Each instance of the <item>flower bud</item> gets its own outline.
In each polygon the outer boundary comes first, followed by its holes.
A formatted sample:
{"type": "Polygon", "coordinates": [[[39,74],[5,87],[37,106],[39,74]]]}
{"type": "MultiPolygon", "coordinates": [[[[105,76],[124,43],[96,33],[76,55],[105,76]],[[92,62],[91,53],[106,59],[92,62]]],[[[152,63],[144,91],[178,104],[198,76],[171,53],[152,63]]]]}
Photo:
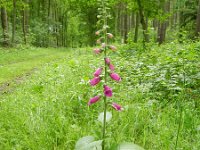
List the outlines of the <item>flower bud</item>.
{"type": "Polygon", "coordinates": [[[106,85],[104,85],[104,93],[106,97],[112,97],[112,89],[106,85]]]}
{"type": "Polygon", "coordinates": [[[105,62],[108,66],[109,65],[111,61],[110,60],[109,58],[105,58],[105,62]]]}
{"type": "Polygon", "coordinates": [[[112,45],[108,47],[110,48],[110,49],[114,51],[117,49],[115,46],[112,45]]]}
{"type": "Polygon", "coordinates": [[[122,111],[124,109],[118,104],[113,102],[112,105],[113,108],[118,111],[122,111]]]}
{"type": "Polygon", "coordinates": [[[110,73],[110,77],[114,80],[117,81],[121,81],[121,79],[119,75],[115,73],[110,73]]]}
{"type": "Polygon", "coordinates": [[[98,44],[101,44],[101,39],[99,39],[95,42],[98,44]]]}
{"type": "Polygon", "coordinates": [[[110,64],[109,67],[110,70],[113,71],[114,71],[115,67],[114,69],[114,65],[110,64]]]}
{"type": "Polygon", "coordinates": [[[102,73],[103,68],[99,68],[95,71],[94,76],[97,77],[102,73]]]}
{"type": "Polygon", "coordinates": [[[104,43],[102,43],[101,47],[104,48],[106,47],[106,44],[104,43]]]}
{"type": "Polygon", "coordinates": [[[100,31],[97,31],[96,30],[95,35],[99,36],[97,35],[100,35],[100,31]]]}
{"type": "Polygon", "coordinates": [[[96,54],[100,54],[102,50],[98,48],[94,48],[96,49],[93,49],[94,53],[96,54]]]}
{"type": "Polygon", "coordinates": [[[113,34],[109,33],[107,33],[108,38],[110,38],[110,39],[114,37],[113,34]]]}
{"type": "Polygon", "coordinates": [[[96,96],[92,98],[91,98],[88,103],[89,107],[92,103],[93,104],[100,100],[101,97],[100,96],[96,96]]]}
{"type": "Polygon", "coordinates": [[[100,77],[96,77],[90,80],[90,85],[93,86],[97,85],[101,80],[101,78],[100,77]]]}

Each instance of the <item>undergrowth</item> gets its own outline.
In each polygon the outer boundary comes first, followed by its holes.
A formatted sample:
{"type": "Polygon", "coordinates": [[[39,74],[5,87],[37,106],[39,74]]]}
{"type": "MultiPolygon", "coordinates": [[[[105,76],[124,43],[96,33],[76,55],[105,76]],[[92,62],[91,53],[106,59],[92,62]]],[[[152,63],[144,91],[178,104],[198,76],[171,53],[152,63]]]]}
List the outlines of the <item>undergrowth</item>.
{"type": "MultiPolygon", "coordinates": [[[[107,146],[111,148],[115,145],[124,141],[129,142],[133,142],[149,150],[162,150],[173,149],[177,144],[177,149],[192,150],[196,150],[200,149],[200,121],[199,117],[200,113],[200,109],[199,105],[200,99],[200,93],[199,89],[200,85],[199,62],[199,49],[200,43],[183,44],[171,43],[160,47],[153,45],[150,49],[143,52],[140,48],[132,49],[132,47],[121,47],[121,50],[110,56],[116,60],[116,70],[122,77],[122,81],[120,85],[116,84],[113,90],[116,102],[123,102],[124,106],[124,111],[117,113],[113,113],[112,121],[108,125],[107,132],[109,132],[107,146]]],[[[88,74],[92,74],[97,62],[100,62],[99,58],[94,58],[91,53],[84,49],[70,52],[64,57],[55,62],[47,63],[14,91],[5,95],[0,96],[0,149],[64,149],[73,150],[76,142],[79,138],[88,135],[95,135],[97,139],[101,139],[101,127],[97,120],[99,110],[103,110],[102,105],[93,105],[89,108],[87,105],[88,100],[98,88],[98,86],[91,91],[88,74]]],[[[115,111],[110,108],[110,112],[115,111]]],[[[98,102],[103,103],[103,101],[98,102]]]]}

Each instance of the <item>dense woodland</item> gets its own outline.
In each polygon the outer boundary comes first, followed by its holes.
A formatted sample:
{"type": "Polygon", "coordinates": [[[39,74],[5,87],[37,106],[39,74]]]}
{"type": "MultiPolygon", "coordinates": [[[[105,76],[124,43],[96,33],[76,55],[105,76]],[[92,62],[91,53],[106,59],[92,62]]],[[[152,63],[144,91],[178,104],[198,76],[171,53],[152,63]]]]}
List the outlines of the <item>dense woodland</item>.
{"type": "MultiPolygon", "coordinates": [[[[0,4],[1,10],[1,30],[0,28],[1,37],[0,41],[2,46],[13,46],[17,44],[29,44],[42,47],[80,47],[88,45],[94,45],[95,36],[94,33],[98,28],[96,24],[98,20],[98,6],[97,1],[93,0],[1,0],[0,4]]],[[[156,42],[160,44],[178,39],[179,42],[185,39],[189,39],[196,40],[200,31],[200,0],[109,0],[111,11],[111,15],[112,19],[109,23],[111,29],[117,38],[116,41],[124,43],[131,42],[156,42]]]]}
{"type": "Polygon", "coordinates": [[[0,150],[108,150],[200,150],[200,43],[200,0],[0,0],[0,122],[0,150]]]}

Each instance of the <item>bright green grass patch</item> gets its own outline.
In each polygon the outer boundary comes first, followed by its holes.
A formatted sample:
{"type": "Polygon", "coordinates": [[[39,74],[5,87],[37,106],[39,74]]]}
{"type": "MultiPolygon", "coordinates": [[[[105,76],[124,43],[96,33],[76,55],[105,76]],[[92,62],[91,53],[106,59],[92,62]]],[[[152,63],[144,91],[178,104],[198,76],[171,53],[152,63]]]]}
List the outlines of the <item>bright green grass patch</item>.
{"type": "Polygon", "coordinates": [[[26,48],[22,47],[23,48],[11,49],[6,50],[4,49],[0,50],[0,83],[2,83],[15,78],[22,75],[22,74],[30,71],[35,68],[37,68],[43,64],[47,62],[53,61],[57,59],[63,58],[67,53],[70,50],[66,49],[57,49],[49,48],[51,49],[27,47],[26,48]]]}
{"type": "MultiPolygon", "coordinates": [[[[102,93],[102,83],[92,88],[88,83],[89,79],[92,78],[95,68],[103,65],[103,58],[94,56],[86,51],[82,53],[76,51],[67,54],[64,58],[58,60],[50,63],[46,63],[43,67],[30,77],[31,78],[21,85],[12,93],[1,96],[0,107],[0,149],[34,149],[38,150],[61,149],[73,150],[76,142],[79,138],[88,135],[94,136],[100,140],[102,130],[101,125],[97,120],[98,114],[103,111],[103,102],[102,100],[88,108],[87,103],[90,98],[98,93],[102,93]]],[[[187,79],[187,86],[183,87],[182,80],[170,78],[168,74],[163,75],[168,70],[173,76],[177,74],[182,74],[181,66],[182,62],[178,63],[182,56],[176,55],[172,55],[171,46],[167,45],[164,47],[155,48],[147,53],[136,54],[126,59],[121,53],[111,55],[111,61],[116,67],[115,71],[121,75],[123,81],[118,84],[110,80],[109,86],[113,88],[114,94],[113,98],[107,100],[111,102],[114,101],[122,105],[126,109],[122,112],[117,112],[110,107],[108,111],[112,112],[113,117],[107,128],[107,149],[112,146],[122,142],[133,142],[143,147],[148,150],[165,150],[174,149],[176,142],[179,124],[180,128],[177,149],[191,150],[200,150],[200,145],[199,141],[200,137],[200,107],[195,103],[199,101],[198,93],[195,95],[198,89],[198,78],[195,76],[191,82],[187,79]],[[166,66],[173,57],[170,66],[166,66]],[[185,88],[179,91],[176,87],[185,88]],[[182,110],[182,118],[179,117],[182,110]],[[162,52],[162,55],[156,54],[162,52]],[[185,93],[186,90],[191,93],[185,93]],[[175,85],[174,81],[178,82],[175,85]]],[[[196,75],[197,71],[195,65],[198,65],[198,58],[195,57],[186,69],[187,77],[191,75],[196,75]]],[[[194,57],[199,55],[196,51],[192,51],[194,57]]],[[[179,52],[179,47],[175,51],[179,52]]]]}

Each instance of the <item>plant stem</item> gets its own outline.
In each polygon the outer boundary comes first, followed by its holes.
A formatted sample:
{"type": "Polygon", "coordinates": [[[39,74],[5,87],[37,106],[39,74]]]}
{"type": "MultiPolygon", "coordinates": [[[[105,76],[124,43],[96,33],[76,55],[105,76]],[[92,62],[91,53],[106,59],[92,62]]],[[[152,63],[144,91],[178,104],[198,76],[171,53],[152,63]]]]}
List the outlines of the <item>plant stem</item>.
{"type": "MultiPolygon", "coordinates": [[[[107,37],[107,22],[106,13],[105,4],[104,0],[102,2],[103,6],[103,10],[104,14],[103,13],[104,17],[103,15],[104,19],[104,27],[102,28],[106,28],[102,30],[104,30],[104,39],[105,41],[104,40],[105,45],[104,52],[104,69],[105,71],[104,76],[105,86],[107,83],[107,65],[105,60],[107,56],[107,42],[108,44],[107,37]]],[[[104,113],[103,128],[103,133],[102,137],[103,135],[102,140],[103,138],[102,146],[102,150],[105,150],[105,145],[106,129],[106,120],[107,104],[107,98],[108,97],[104,96],[104,113]]]]}
{"type": "MultiPolygon", "coordinates": [[[[175,150],[177,149],[179,136],[181,127],[183,120],[183,109],[182,102],[179,100],[178,99],[180,111],[179,119],[179,123],[178,126],[176,139],[175,146],[175,150]]],[[[185,58],[183,58],[183,98],[180,98],[184,101],[185,100],[185,96],[186,82],[185,77],[186,79],[185,66],[185,58]]]]}
{"type": "Polygon", "coordinates": [[[182,112],[183,112],[180,100],[179,103],[180,107],[179,105],[180,109],[179,123],[178,126],[176,139],[175,146],[175,150],[177,149],[179,136],[182,123],[182,112]]]}

